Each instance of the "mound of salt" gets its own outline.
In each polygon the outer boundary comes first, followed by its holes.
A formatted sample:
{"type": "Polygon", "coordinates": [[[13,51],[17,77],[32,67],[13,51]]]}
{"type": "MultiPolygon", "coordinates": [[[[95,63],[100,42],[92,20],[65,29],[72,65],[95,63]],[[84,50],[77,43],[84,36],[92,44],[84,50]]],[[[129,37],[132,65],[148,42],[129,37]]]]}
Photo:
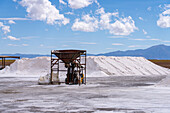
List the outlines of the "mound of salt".
{"type": "Polygon", "coordinates": [[[163,79],[158,83],[155,85],[158,86],[170,87],[170,76],[165,76],[167,77],[163,79]]]}
{"type": "Polygon", "coordinates": [[[20,74],[27,75],[42,74],[46,73],[46,74],[50,72],[50,58],[48,57],[39,57],[30,59],[29,58],[17,59],[14,63],[9,66],[11,67],[7,67],[0,72],[0,73],[9,74],[20,74]]]}
{"type": "MultiPolygon", "coordinates": [[[[126,76],[131,75],[129,76],[138,75],[166,75],[170,74],[170,70],[166,68],[161,67],[153,63],[142,57],[115,57],[95,56],[90,56],[88,57],[87,58],[87,77],[94,77],[99,76],[97,77],[108,76],[112,76],[116,75],[121,76],[126,76]]],[[[50,72],[50,58],[48,57],[39,57],[35,58],[31,58],[33,59],[25,58],[18,60],[16,60],[10,67],[6,67],[4,70],[0,71],[0,74],[11,74],[30,75],[45,75],[50,72]]],[[[64,66],[60,66],[62,70],[64,67],[64,66]]]]}
{"type": "Polygon", "coordinates": [[[170,73],[170,70],[166,68],[161,67],[153,63],[142,57],[111,57],[99,56],[97,57],[91,56],[87,58],[87,70],[89,75],[92,76],[96,76],[92,73],[97,73],[100,75],[98,76],[103,75],[111,76],[114,75],[127,75],[125,76],[132,75],[166,75],[170,73]]]}

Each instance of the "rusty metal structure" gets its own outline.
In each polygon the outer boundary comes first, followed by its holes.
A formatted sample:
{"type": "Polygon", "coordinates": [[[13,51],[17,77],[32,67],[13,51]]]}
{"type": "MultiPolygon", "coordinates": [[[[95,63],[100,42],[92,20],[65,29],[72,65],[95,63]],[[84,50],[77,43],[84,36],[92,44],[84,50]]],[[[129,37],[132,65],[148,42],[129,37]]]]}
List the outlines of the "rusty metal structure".
{"type": "Polygon", "coordinates": [[[1,59],[2,63],[2,65],[1,63],[2,67],[0,67],[0,69],[4,69],[6,65],[6,61],[5,63],[7,57],[8,58],[12,59],[10,58],[19,59],[21,58],[18,56],[0,56],[0,57],[2,60],[1,59]]]}
{"type": "Polygon", "coordinates": [[[55,72],[59,77],[60,72],[64,72],[63,71],[67,72],[66,77],[64,82],[57,81],[59,85],[60,83],[71,84],[86,84],[86,50],[52,50],[51,53],[51,70],[50,83],[52,84],[54,83],[53,78],[53,73],[55,72]],[[60,69],[60,64],[63,63],[65,67],[65,69],[60,69]]]}

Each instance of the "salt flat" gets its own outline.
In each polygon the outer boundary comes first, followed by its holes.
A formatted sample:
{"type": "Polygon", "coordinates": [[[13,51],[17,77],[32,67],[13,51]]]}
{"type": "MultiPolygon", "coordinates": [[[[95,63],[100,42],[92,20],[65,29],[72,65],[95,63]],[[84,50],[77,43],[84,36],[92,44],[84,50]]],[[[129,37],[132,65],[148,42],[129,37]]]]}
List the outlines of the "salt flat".
{"type": "Polygon", "coordinates": [[[87,112],[92,113],[90,112],[99,113],[107,112],[120,113],[170,113],[170,87],[164,87],[155,85],[166,76],[115,76],[113,77],[101,77],[97,78],[95,77],[91,77],[87,79],[87,85],[80,85],[82,86],[74,85],[67,85],[63,84],[59,85],[37,85],[37,78],[21,77],[0,77],[0,112],[7,113],[26,113],[35,112],[39,113],[46,112],[50,113],[57,112],[87,112]]]}
{"type": "MultiPolygon", "coordinates": [[[[63,84],[59,85],[38,85],[38,78],[50,72],[50,57],[42,57],[34,58],[30,59],[26,58],[18,60],[12,64],[4,69],[0,71],[0,112],[7,113],[40,113],[44,112],[48,113],[65,112],[77,112],[102,113],[106,112],[121,113],[170,113],[170,70],[166,68],[161,67],[152,63],[146,59],[142,57],[103,57],[105,56],[93,57],[91,56],[87,58],[87,85],[67,85],[63,84]]],[[[67,73],[60,73],[60,79],[64,79],[67,73]]],[[[65,68],[62,65],[61,68],[65,68]]]]}

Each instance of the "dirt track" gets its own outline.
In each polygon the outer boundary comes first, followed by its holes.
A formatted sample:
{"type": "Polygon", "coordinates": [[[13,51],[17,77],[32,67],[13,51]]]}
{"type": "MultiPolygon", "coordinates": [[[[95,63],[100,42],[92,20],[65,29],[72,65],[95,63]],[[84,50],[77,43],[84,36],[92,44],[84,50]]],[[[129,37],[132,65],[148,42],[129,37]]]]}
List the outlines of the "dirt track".
{"type": "Polygon", "coordinates": [[[170,60],[148,60],[156,64],[166,68],[170,68],[170,60]]]}

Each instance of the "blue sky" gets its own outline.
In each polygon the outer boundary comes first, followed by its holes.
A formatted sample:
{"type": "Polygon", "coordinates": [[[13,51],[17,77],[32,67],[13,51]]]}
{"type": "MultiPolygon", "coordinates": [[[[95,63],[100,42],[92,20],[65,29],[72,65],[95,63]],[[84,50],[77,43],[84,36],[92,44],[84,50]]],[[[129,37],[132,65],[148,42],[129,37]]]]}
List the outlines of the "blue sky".
{"type": "Polygon", "coordinates": [[[126,50],[143,49],[155,45],[159,44],[163,44],[170,45],[170,0],[0,0],[0,54],[11,53],[16,53],[49,54],[51,50],[56,49],[84,49],[88,51],[88,53],[102,53],[120,50],[126,50]]]}

